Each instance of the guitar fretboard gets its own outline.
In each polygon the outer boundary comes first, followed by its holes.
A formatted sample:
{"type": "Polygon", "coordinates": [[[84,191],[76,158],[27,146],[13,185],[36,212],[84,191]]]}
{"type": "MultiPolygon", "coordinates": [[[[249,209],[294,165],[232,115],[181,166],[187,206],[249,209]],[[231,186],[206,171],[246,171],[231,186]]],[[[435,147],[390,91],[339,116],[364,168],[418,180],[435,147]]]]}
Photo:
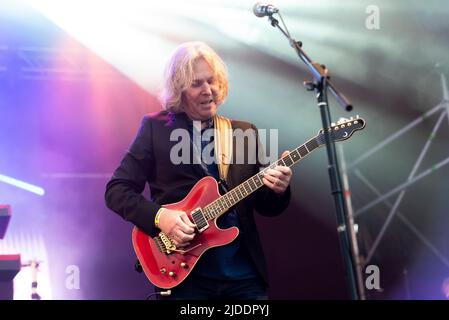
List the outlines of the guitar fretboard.
{"type": "Polygon", "coordinates": [[[211,220],[216,218],[228,211],[232,207],[239,202],[257,190],[264,185],[262,180],[265,173],[268,169],[273,168],[279,165],[284,166],[291,167],[305,157],[314,150],[318,148],[321,144],[317,141],[318,137],[314,137],[292,151],[286,156],[279,159],[262,170],[257,174],[248,179],[211,203],[203,208],[203,213],[207,220],[211,220]]]}

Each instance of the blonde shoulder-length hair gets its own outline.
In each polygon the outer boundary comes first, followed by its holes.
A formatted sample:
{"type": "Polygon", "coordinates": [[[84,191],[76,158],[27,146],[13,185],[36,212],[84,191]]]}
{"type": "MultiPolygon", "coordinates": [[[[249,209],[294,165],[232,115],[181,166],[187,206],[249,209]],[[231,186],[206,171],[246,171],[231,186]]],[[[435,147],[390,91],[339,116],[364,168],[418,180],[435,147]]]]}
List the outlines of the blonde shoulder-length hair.
{"type": "Polygon", "coordinates": [[[163,109],[173,112],[182,112],[182,92],[192,85],[194,79],[193,64],[199,59],[204,59],[210,66],[214,73],[218,86],[217,96],[215,97],[217,106],[223,103],[228,94],[228,83],[227,70],[225,64],[215,51],[203,42],[196,41],[194,42],[187,42],[180,45],[176,48],[168,62],[165,71],[163,86],[160,97],[163,109]]]}

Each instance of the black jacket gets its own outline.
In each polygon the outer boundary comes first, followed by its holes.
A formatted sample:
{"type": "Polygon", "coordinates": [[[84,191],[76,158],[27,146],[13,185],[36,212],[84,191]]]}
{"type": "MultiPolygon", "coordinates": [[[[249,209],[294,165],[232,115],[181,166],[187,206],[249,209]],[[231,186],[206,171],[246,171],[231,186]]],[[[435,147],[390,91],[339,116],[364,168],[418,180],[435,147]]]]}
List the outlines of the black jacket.
{"type": "MultiPolygon", "coordinates": [[[[170,135],[175,128],[188,129],[189,119],[185,113],[174,113],[163,111],[144,117],[138,133],[129,150],[125,155],[106,187],[105,199],[108,207],[126,220],[132,223],[148,235],[155,236],[159,230],[154,226],[155,215],[161,205],[180,201],[185,197],[197,181],[206,175],[200,164],[173,164],[170,160],[170,151],[179,141],[170,141],[170,135]],[[151,201],[141,195],[145,187],[148,182],[151,193],[151,201]]],[[[282,196],[275,193],[264,185],[258,190],[235,206],[241,225],[240,230],[248,250],[262,278],[267,282],[267,276],[264,256],[254,218],[254,209],[260,214],[266,216],[275,216],[281,213],[288,206],[290,198],[290,186],[282,196]]],[[[231,164],[229,168],[227,183],[230,190],[258,172],[261,165],[257,163],[231,164]]],[[[232,129],[253,129],[257,136],[257,130],[252,124],[245,122],[232,120],[232,129]]],[[[234,146],[233,155],[237,154],[237,146],[234,137],[234,146]]]]}

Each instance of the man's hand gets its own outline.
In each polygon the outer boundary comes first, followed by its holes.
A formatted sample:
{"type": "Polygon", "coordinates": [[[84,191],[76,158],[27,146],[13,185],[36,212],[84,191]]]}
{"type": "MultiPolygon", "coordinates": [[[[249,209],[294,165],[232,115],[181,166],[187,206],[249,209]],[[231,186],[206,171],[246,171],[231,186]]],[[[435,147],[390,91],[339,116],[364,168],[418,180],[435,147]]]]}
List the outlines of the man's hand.
{"type": "Polygon", "coordinates": [[[172,210],[164,208],[160,215],[159,222],[159,227],[161,231],[168,235],[173,242],[177,247],[184,247],[190,244],[189,240],[190,241],[194,238],[195,234],[194,231],[196,226],[191,222],[186,213],[182,211],[172,210]]]}
{"type": "MultiPolygon", "coordinates": [[[[275,192],[279,194],[284,193],[287,188],[291,180],[292,172],[290,168],[285,166],[277,166],[273,169],[268,169],[265,174],[263,178],[263,183],[275,192]]],[[[289,153],[289,151],[284,151],[281,157],[286,157],[289,153]]]]}

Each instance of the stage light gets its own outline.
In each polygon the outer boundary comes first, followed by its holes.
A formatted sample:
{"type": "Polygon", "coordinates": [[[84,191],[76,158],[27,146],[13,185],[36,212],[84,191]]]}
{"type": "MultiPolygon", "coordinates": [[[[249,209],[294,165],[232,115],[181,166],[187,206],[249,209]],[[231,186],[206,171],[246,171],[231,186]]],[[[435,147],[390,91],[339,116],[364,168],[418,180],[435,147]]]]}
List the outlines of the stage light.
{"type": "Polygon", "coordinates": [[[449,277],[447,278],[443,281],[442,288],[442,292],[445,298],[449,300],[449,277]]]}
{"type": "Polygon", "coordinates": [[[45,190],[42,188],[20,180],[0,174],[0,182],[3,182],[14,186],[19,188],[36,194],[42,196],[45,194],[45,190]]]}

